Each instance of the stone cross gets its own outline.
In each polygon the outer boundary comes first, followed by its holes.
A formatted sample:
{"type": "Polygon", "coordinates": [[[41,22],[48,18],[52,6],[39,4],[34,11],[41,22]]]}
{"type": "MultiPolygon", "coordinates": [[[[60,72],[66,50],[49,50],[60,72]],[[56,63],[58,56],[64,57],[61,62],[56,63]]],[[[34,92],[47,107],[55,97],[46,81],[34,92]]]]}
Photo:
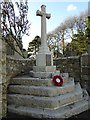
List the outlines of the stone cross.
{"type": "Polygon", "coordinates": [[[51,14],[46,13],[46,6],[44,5],[41,6],[41,11],[39,10],[36,11],[36,15],[39,16],[41,16],[41,45],[39,50],[37,54],[36,55],[36,66],[40,67],[41,66],[45,68],[46,70],[46,66],[52,66],[53,64],[53,58],[48,46],[47,47],[47,42],[46,27],[46,17],[48,20],[51,16],[51,14]]]}
{"type": "Polygon", "coordinates": [[[46,31],[46,17],[48,20],[51,16],[51,14],[46,13],[46,6],[44,5],[41,6],[41,11],[37,10],[36,14],[37,16],[41,16],[41,46],[47,46],[47,42],[46,31]]]}

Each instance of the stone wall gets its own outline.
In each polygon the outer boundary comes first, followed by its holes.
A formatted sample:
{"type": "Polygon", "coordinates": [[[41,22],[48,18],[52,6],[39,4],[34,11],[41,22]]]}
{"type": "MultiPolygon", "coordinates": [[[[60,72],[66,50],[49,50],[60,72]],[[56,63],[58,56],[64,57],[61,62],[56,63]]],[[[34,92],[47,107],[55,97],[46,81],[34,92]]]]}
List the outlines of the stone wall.
{"type": "Polygon", "coordinates": [[[32,71],[32,66],[35,65],[35,61],[28,59],[16,59],[10,56],[7,56],[7,58],[5,53],[7,52],[3,51],[6,50],[3,48],[5,48],[4,43],[2,45],[1,42],[2,42],[0,38],[0,118],[3,118],[1,117],[5,118],[7,115],[7,92],[8,84],[10,83],[10,79],[13,77],[17,76],[18,75],[28,74],[31,69],[32,71]],[[3,50],[2,52],[1,49],[2,47],[3,49],[3,50]]]}
{"type": "Polygon", "coordinates": [[[28,74],[31,69],[32,71],[32,66],[35,65],[35,61],[34,60],[26,59],[16,59],[10,56],[7,56],[6,59],[6,64],[7,78],[10,79],[12,77],[14,77],[18,75],[28,74]]]}
{"type": "Polygon", "coordinates": [[[77,56],[67,57],[59,58],[54,60],[54,65],[56,65],[57,69],[60,70],[61,74],[63,72],[67,72],[70,74],[68,75],[74,77],[75,82],[79,81],[82,87],[86,88],[89,92],[90,94],[90,53],[86,53],[88,54],[84,54],[81,56],[77,56]]]}
{"type": "Polygon", "coordinates": [[[88,54],[82,55],[81,60],[81,82],[82,86],[86,88],[89,92],[90,94],[90,47],[89,45],[88,54]]]}
{"type": "Polygon", "coordinates": [[[7,93],[6,95],[7,91],[6,89],[7,87],[6,74],[6,51],[5,47],[6,49],[5,43],[6,42],[2,40],[2,37],[0,37],[0,118],[5,117],[6,117],[7,111],[7,93]]]}
{"type": "Polygon", "coordinates": [[[70,74],[68,75],[75,78],[75,81],[80,81],[80,77],[81,69],[80,71],[81,67],[80,60],[80,56],[73,56],[71,57],[65,57],[59,58],[54,60],[54,65],[56,65],[57,69],[60,70],[61,74],[63,72],[67,72],[70,74]]]}

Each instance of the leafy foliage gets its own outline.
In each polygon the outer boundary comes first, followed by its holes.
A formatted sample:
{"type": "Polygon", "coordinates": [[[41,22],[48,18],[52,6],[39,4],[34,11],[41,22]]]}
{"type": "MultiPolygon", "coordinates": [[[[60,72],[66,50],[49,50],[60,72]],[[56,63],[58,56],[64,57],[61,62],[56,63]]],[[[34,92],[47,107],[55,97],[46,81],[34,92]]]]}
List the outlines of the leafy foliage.
{"type": "Polygon", "coordinates": [[[29,44],[28,51],[30,57],[32,54],[36,54],[37,51],[39,51],[39,48],[41,44],[41,39],[38,35],[36,36],[35,37],[29,44]],[[30,53],[31,51],[31,55],[30,53]]]}
{"type": "MultiPolygon", "coordinates": [[[[49,41],[48,43],[53,46],[56,44],[54,43],[57,43],[59,50],[58,52],[61,52],[61,49],[64,56],[73,55],[80,55],[86,52],[87,52],[87,47],[89,43],[90,39],[89,33],[90,31],[90,19],[89,17],[87,21],[87,13],[86,11],[81,13],[80,14],[79,16],[73,16],[69,17],[54,30],[50,33],[48,33],[47,38],[48,36],[48,41],[49,41]],[[71,41],[70,43],[66,44],[65,45],[65,41],[68,39],[72,40],[71,41]],[[51,43],[50,41],[52,40],[52,44],[50,44],[51,43]],[[58,36],[57,38],[55,37],[58,36]],[[58,44],[57,42],[58,40],[58,44]]],[[[52,48],[54,47],[50,47],[52,48]]]]}

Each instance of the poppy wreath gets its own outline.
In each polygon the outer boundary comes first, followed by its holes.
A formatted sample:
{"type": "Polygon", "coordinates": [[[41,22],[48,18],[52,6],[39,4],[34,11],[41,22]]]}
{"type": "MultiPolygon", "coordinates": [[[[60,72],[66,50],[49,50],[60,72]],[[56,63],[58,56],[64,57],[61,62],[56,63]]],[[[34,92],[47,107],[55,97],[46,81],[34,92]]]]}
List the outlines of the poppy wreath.
{"type": "Polygon", "coordinates": [[[60,75],[56,75],[52,78],[54,79],[52,80],[54,84],[58,86],[62,86],[64,82],[64,81],[60,75]]]}

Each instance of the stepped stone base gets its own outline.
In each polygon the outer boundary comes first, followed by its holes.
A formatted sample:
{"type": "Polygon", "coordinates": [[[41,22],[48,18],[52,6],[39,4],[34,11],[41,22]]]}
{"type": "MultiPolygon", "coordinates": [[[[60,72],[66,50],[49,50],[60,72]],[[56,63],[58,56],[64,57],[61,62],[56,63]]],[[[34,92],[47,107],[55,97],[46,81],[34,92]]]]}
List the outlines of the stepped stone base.
{"type": "Polygon", "coordinates": [[[78,114],[89,109],[90,101],[87,91],[82,89],[79,83],[74,83],[74,79],[69,77],[68,73],[61,73],[60,75],[60,71],[48,71],[48,66],[47,69],[42,67],[41,68],[37,67],[34,67],[34,71],[31,71],[32,76],[24,76],[13,78],[11,80],[11,84],[9,85],[8,102],[8,112],[12,113],[16,113],[16,114],[28,116],[36,118],[39,118],[44,119],[42,118],[51,119],[55,119],[55,120],[59,118],[68,118],[72,116],[73,115],[78,114]],[[62,76],[62,77],[64,80],[64,84],[61,86],[55,86],[52,81],[52,79],[53,75],[57,75],[57,74],[62,76]],[[38,70],[43,69],[43,70],[43,72],[39,72],[36,70],[40,69],[38,70]],[[52,74],[52,77],[49,76],[52,74]]]}
{"type": "MultiPolygon", "coordinates": [[[[14,84],[18,85],[16,84],[23,85],[36,86],[54,86],[56,89],[57,87],[53,85],[52,80],[52,78],[42,78],[44,79],[40,78],[36,78],[27,76],[20,76],[22,77],[17,77],[13,78],[10,80],[10,84],[14,84]]],[[[70,81],[71,81],[75,80],[71,77],[69,77],[67,73],[61,73],[61,75],[64,81],[64,84],[66,84],[70,81]]]]}
{"type": "Polygon", "coordinates": [[[34,96],[26,95],[12,94],[8,95],[8,102],[9,104],[13,104],[17,106],[27,106],[34,107],[39,108],[37,107],[51,109],[56,109],[60,107],[65,106],[69,104],[71,104],[75,102],[80,101],[82,98],[82,91],[78,83],[76,86],[75,92],[74,90],[73,92],[62,95],[52,97],[34,96]]]}
{"type": "Polygon", "coordinates": [[[32,108],[23,106],[19,106],[17,107],[14,105],[9,105],[8,108],[8,112],[15,113],[20,115],[31,116],[29,117],[39,118],[44,119],[42,118],[51,119],[56,119],[54,120],[61,118],[68,118],[74,115],[78,114],[87,110],[88,110],[88,107],[90,104],[89,104],[87,99],[85,100],[83,100],[73,104],[63,107],[64,108],[59,108],[55,110],[46,109],[36,108],[32,108]]]}
{"type": "MultiPolygon", "coordinates": [[[[75,88],[74,81],[75,80],[71,80],[66,84],[62,86],[64,87],[57,87],[53,86],[53,85],[52,83],[52,88],[50,84],[48,85],[50,86],[34,86],[34,84],[31,86],[30,87],[28,82],[28,85],[26,81],[26,84],[22,85],[10,85],[9,88],[10,93],[13,93],[11,94],[16,93],[16,94],[19,93],[17,94],[29,95],[42,96],[46,96],[44,97],[49,96],[49,97],[52,96],[56,96],[71,92],[73,92],[75,88]]],[[[17,80],[18,81],[14,81],[18,84],[18,82],[21,83],[21,81],[17,80]]]]}

